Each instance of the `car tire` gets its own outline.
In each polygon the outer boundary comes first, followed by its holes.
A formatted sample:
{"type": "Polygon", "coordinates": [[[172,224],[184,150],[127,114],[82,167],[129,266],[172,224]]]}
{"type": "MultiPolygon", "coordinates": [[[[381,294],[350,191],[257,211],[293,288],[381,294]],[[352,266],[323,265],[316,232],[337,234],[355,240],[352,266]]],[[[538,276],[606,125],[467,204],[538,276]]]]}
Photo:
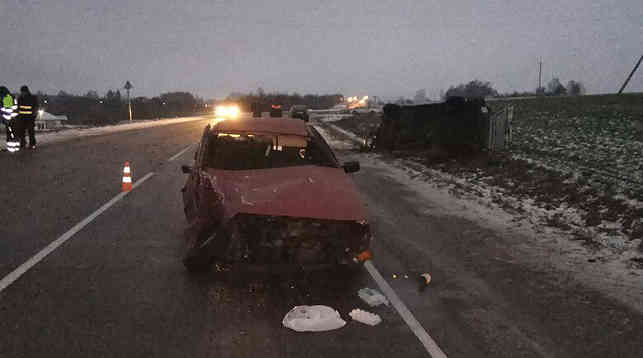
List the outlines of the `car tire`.
{"type": "Polygon", "coordinates": [[[209,271],[212,265],[210,260],[202,257],[193,256],[191,257],[186,257],[183,259],[183,263],[187,270],[191,273],[195,274],[200,273],[204,273],[209,271]]]}
{"type": "Polygon", "coordinates": [[[201,254],[191,255],[187,254],[183,259],[183,263],[186,269],[191,273],[203,273],[209,271],[212,265],[212,259],[206,255],[201,254]]]}
{"type": "Polygon", "coordinates": [[[195,245],[195,242],[190,242],[186,253],[183,259],[183,263],[187,270],[192,273],[201,273],[209,271],[209,270],[212,265],[213,261],[207,251],[195,245]]]}

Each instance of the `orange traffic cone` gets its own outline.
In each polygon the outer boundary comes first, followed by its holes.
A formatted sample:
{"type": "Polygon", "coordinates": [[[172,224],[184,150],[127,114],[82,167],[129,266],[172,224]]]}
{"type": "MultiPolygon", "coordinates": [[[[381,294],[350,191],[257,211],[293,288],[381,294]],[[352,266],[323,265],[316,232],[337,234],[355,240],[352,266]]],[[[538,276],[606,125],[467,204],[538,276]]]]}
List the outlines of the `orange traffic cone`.
{"type": "Polygon", "coordinates": [[[129,161],[127,161],[123,170],[122,187],[122,192],[128,192],[132,190],[132,184],[131,171],[129,161]]]}

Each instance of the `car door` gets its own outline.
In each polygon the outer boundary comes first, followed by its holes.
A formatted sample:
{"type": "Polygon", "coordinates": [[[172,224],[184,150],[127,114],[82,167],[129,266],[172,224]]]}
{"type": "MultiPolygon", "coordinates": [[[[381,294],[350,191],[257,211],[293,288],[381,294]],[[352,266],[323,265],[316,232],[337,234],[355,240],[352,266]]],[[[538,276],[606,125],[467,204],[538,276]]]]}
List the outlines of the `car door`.
{"type": "Polygon", "coordinates": [[[201,184],[201,180],[203,167],[203,160],[207,145],[208,138],[208,134],[210,130],[209,124],[205,129],[198,147],[196,151],[191,173],[189,174],[185,185],[182,190],[183,194],[184,208],[185,213],[188,220],[192,220],[197,215],[199,206],[199,185],[201,184]]]}

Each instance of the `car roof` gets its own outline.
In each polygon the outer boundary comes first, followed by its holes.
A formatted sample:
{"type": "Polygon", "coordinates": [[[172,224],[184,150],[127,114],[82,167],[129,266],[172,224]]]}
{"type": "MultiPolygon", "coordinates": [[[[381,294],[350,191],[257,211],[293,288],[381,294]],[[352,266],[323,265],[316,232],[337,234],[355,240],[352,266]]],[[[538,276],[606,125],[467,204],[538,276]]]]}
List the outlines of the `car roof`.
{"type": "Polygon", "coordinates": [[[249,132],[247,133],[258,132],[276,134],[283,134],[303,136],[309,136],[306,123],[303,121],[298,119],[282,118],[273,118],[259,119],[245,118],[243,119],[230,119],[219,122],[212,127],[212,131],[225,132],[249,132]]]}

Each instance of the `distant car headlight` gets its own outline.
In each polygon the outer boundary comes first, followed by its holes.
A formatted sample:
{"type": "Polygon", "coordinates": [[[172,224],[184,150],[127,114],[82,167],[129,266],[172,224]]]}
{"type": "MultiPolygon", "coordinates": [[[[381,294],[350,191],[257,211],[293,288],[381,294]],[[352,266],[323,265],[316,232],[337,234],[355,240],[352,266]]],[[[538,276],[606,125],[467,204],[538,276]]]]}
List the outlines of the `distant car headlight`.
{"type": "Polygon", "coordinates": [[[230,106],[229,109],[229,115],[234,118],[240,117],[239,116],[241,112],[239,107],[235,105],[236,106],[230,106]]]}
{"type": "Polygon", "coordinates": [[[240,113],[241,113],[240,108],[236,105],[220,105],[215,108],[215,115],[216,117],[227,118],[235,118],[239,117],[240,113]]]}

